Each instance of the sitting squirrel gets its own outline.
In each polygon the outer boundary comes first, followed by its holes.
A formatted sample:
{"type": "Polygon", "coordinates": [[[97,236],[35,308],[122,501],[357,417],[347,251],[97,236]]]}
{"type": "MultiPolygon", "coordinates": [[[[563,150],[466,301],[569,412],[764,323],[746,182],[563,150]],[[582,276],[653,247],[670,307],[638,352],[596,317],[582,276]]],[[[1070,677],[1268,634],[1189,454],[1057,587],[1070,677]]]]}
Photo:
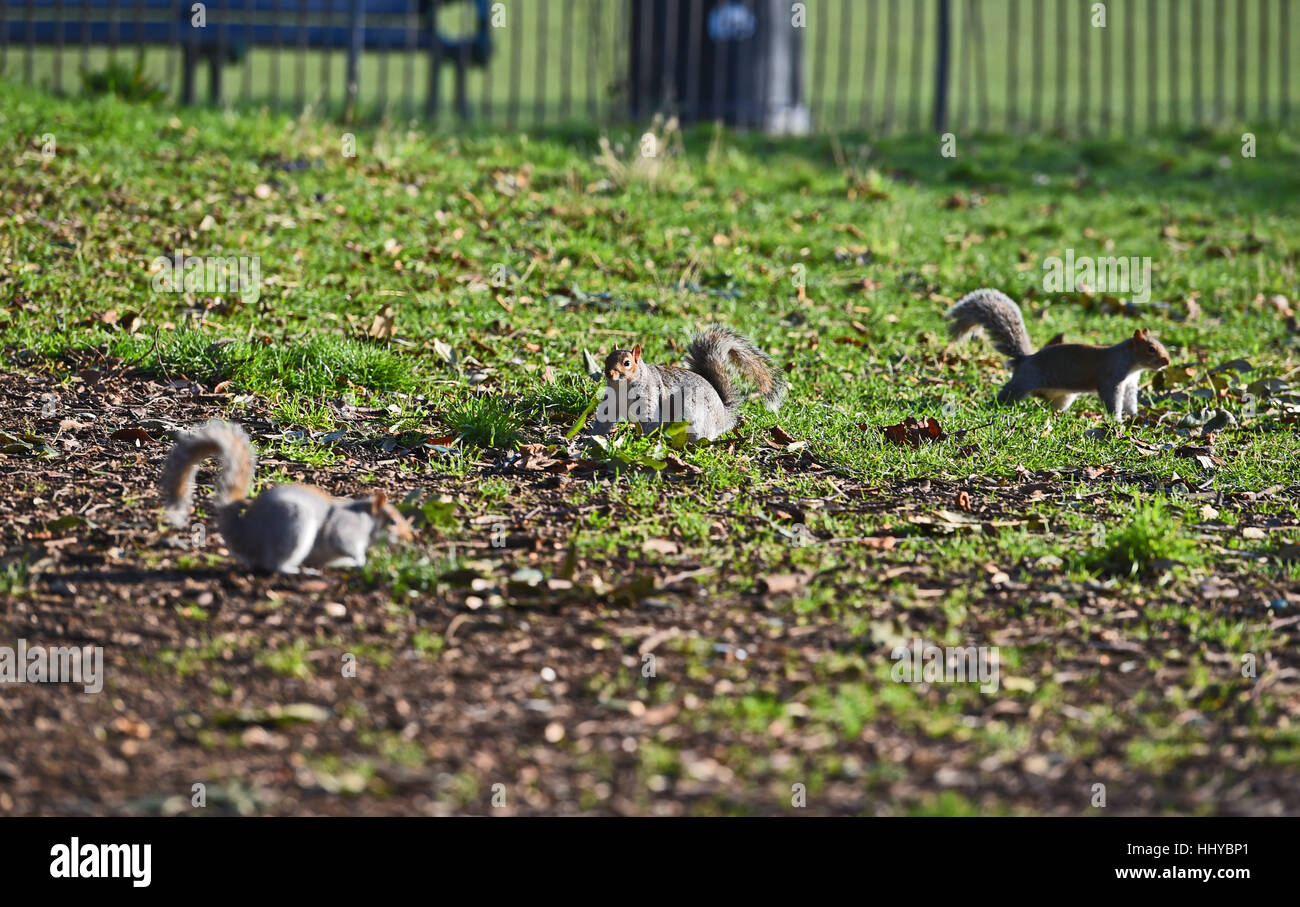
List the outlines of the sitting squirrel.
{"type": "Polygon", "coordinates": [[[688,440],[712,440],[734,427],[740,401],[732,389],[731,372],[736,372],[754,382],[767,409],[778,411],[787,391],[786,377],[773,367],[770,358],[745,337],[726,327],[710,327],[696,334],[689,343],[685,367],[654,365],[642,359],[642,347],[639,343],[630,349],[614,349],[605,359],[606,390],[593,427],[593,434],[607,434],[615,422],[634,421],[646,432],[678,421],[688,421],[688,440]]]}
{"type": "Polygon", "coordinates": [[[1171,362],[1166,348],[1146,330],[1138,330],[1128,339],[1110,347],[1054,342],[1035,352],[1029,339],[1020,308],[999,290],[984,288],[968,293],[947,312],[952,337],[956,342],[983,327],[989,334],[996,349],[1010,358],[1014,376],[997,393],[998,403],[1012,403],[1032,394],[1048,400],[1055,411],[1066,411],[1080,393],[1096,392],[1107,410],[1120,422],[1126,414],[1137,415],[1137,390],[1140,373],[1146,369],[1159,370],[1171,362]]]}
{"type": "Polygon", "coordinates": [[[237,425],[215,420],[179,435],[166,460],[161,479],[168,521],[177,526],[185,526],[191,507],[193,473],[201,461],[214,455],[223,461],[217,481],[217,523],[229,549],[243,562],[252,567],[289,574],[298,573],[300,565],[334,567],[364,566],[369,543],[383,534],[406,541],[413,539],[411,526],[381,492],[353,499],[338,499],[315,487],[301,484],[281,484],[266,490],[251,502],[245,499],[254,473],[256,458],[246,433],[237,425]]]}

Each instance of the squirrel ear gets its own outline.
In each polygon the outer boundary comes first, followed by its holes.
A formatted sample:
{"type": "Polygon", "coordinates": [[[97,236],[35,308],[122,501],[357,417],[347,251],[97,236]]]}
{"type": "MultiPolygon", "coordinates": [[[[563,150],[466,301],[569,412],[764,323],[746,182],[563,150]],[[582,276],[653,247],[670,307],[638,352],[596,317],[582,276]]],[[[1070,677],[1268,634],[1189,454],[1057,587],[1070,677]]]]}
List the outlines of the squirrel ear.
{"type": "Polygon", "coordinates": [[[634,345],[633,351],[633,356],[635,361],[641,361],[642,355],[642,345],[638,343],[634,345]]]}
{"type": "Polygon", "coordinates": [[[1140,329],[1136,329],[1133,336],[1136,339],[1142,339],[1143,335],[1143,331],[1140,329]]]}
{"type": "Polygon", "coordinates": [[[387,504],[387,498],[385,493],[381,491],[376,491],[371,498],[371,509],[373,514],[377,515],[383,511],[387,504]]]}

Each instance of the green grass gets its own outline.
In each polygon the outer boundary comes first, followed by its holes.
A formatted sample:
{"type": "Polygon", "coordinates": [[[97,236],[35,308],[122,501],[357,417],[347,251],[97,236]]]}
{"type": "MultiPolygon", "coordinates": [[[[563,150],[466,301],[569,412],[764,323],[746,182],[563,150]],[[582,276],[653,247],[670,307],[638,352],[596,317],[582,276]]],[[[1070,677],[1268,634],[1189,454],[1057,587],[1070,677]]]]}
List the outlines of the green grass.
{"type": "MultiPolygon", "coordinates": [[[[1270,297],[1300,298],[1294,263],[1300,255],[1300,141],[1291,131],[1260,132],[1258,158],[1241,158],[1239,131],[1172,133],[1131,141],[982,137],[961,141],[957,159],[942,158],[929,136],[851,143],[854,164],[842,165],[830,140],[777,141],[705,130],[688,131],[655,179],[612,180],[594,133],[441,136],[402,126],[359,131],[359,157],[341,158],[333,123],[64,99],[0,84],[0,150],[11,164],[0,176],[0,343],[9,369],[54,371],[103,354],[266,402],[283,428],[310,432],[280,447],[286,459],[333,467],[342,457],[320,434],[347,424],[347,443],[435,437],[443,448],[404,462],[426,542],[478,542],[535,478],[494,468],[525,444],[556,444],[597,393],[583,357],[641,341],[651,362],[677,363],[692,329],[715,320],[736,326],[790,370],[790,403],[776,416],[747,401],[735,443],[682,450],[622,428],[608,446],[585,451],[618,472],[568,483],[556,559],[535,565],[554,578],[566,551],[618,586],[644,568],[709,569],[700,586],[760,639],[765,627],[835,628],[843,642],[815,663],[792,654],[785,678],[719,659],[713,632],[664,644],[671,670],[651,685],[633,667],[573,684],[599,702],[685,703],[676,723],[735,743],[734,772],[815,785],[850,769],[809,762],[770,767],[754,736],[778,725],[825,742],[837,759],[876,724],[1012,765],[1029,752],[1033,735],[1016,715],[972,725],[964,718],[982,700],[972,689],[925,690],[889,682],[878,655],[900,634],[957,644],[1021,621],[1034,626],[1003,651],[1005,673],[1023,682],[1002,696],[1039,716],[1072,705],[1058,745],[1078,759],[1102,750],[1151,775],[1197,760],[1199,744],[1173,723],[1182,711],[1245,695],[1227,656],[1284,652],[1289,639],[1264,612],[1300,574],[1270,555],[1300,540],[1300,441],[1295,433],[1300,340],[1270,297]],[[1022,299],[1031,337],[1111,343],[1147,326],[1169,347],[1176,367],[1141,389],[1142,420],[1121,429],[1105,421],[1095,396],[1058,415],[1036,401],[999,409],[992,398],[1007,371],[986,344],[947,350],[942,313],[962,293],[989,284],[1022,299]],[[1103,296],[1044,290],[1042,262],[1071,248],[1079,256],[1150,256],[1154,283],[1151,304],[1128,312],[1103,296]],[[196,256],[259,256],[263,283],[257,302],[152,291],[148,263],[179,249],[196,256]],[[1062,665],[1097,657],[1085,643],[1117,633],[1163,656],[1113,655],[1148,680],[1166,661],[1186,667],[1180,679],[1100,702],[1092,680],[1059,681],[1062,665]],[[889,444],[877,427],[934,415],[951,437],[913,449],[889,444]],[[781,573],[811,577],[796,593],[760,598],[763,579],[781,573]],[[1240,588],[1230,605],[1207,605],[1198,589],[1216,579],[1240,588]],[[1208,440],[1200,427],[1213,409],[1237,419],[1208,440]],[[43,161],[37,140],[48,131],[59,136],[59,155],[43,161]],[[372,421],[346,423],[337,416],[342,406],[368,407],[372,421]],[[805,445],[792,451],[772,446],[774,425],[805,445]],[[978,516],[962,519],[956,489],[967,490],[978,516]],[[661,472],[670,452],[698,472],[661,472]],[[440,482],[459,492],[445,500],[425,489],[440,482]],[[390,306],[392,334],[371,327],[390,306]],[[954,491],[942,501],[924,492],[929,483],[954,491]],[[677,554],[649,553],[663,539],[677,544],[677,554]],[[863,547],[888,534],[895,548],[863,547]]],[[[502,549],[474,562],[431,548],[375,554],[356,582],[389,595],[397,615],[477,575],[486,612],[512,603],[518,591],[491,579],[534,564],[502,549]]],[[[1274,765],[1295,764],[1296,736],[1278,733],[1279,701],[1261,687],[1240,733],[1274,765]]],[[[682,741],[655,739],[639,750],[646,782],[670,785],[685,772],[682,741]]],[[[312,674],[304,643],[249,654],[260,668],[288,678],[312,674]]],[[[896,805],[898,811],[960,813],[1002,808],[949,793],[896,805]]],[[[222,655],[220,640],[157,659],[183,677],[222,655]]],[[[451,643],[429,629],[402,643],[436,668],[451,643]]],[[[7,426],[0,444],[29,449],[39,425],[7,426]]],[[[369,742],[381,758],[415,762],[408,749],[381,737],[369,742]]],[[[0,586],[15,595],[29,582],[25,566],[6,564],[0,586]]],[[[754,804],[699,801],[700,811],[754,810],[754,804]]],[[[873,767],[852,776],[865,787],[890,780],[873,767]]],[[[487,778],[465,777],[466,790],[488,789],[487,778]]],[[[639,129],[610,136],[631,148],[639,129]]]]}

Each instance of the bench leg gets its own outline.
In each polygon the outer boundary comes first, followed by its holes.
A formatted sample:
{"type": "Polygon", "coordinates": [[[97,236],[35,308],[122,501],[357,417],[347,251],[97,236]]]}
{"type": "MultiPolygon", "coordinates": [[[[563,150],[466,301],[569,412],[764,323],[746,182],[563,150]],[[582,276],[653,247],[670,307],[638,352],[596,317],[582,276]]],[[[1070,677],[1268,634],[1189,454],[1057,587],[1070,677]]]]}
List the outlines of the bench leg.
{"type": "Polygon", "coordinates": [[[189,47],[184,47],[182,63],[182,102],[186,105],[193,105],[195,100],[195,70],[197,63],[196,55],[193,49],[189,47]]]}
{"type": "Polygon", "coordinates": [[[210,90],[210,101],[214,107],[220,104],[222,92],[222,61],[219,53],[214,51],[209,56],[210,90]]]}
{"type": "Polygon", "coordinates": [[[467,67],[464,59],[459,59],[456,64],[455,93],[455,101],[457,114],[462,122],[469,120],[469,108],[467,94],[467,67]]]}

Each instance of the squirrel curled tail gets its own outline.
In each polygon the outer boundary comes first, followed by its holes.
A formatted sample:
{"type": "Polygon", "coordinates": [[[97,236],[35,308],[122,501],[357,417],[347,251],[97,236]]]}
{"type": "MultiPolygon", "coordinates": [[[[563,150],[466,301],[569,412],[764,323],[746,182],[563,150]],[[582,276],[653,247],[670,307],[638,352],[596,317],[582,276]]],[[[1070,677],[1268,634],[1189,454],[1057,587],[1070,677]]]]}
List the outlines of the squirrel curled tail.
{"type": "Polygon", "coordinates": [[[732,390],[729,372],[733,369],[753,382],[765,407],[772,412],[778,411],[784,400],[788,387],[785,377],[773,367],[770,357],[742,335],[727,327],[714,326],[697,333],[689,343],[685,366],[705,378],[717,393],[727,410],[734,413],[740,402],[732,390]]]}
{"type": "MultiPolygon", "coordinates": [[[[198,428],[180,434],[166,460],[160,482],[164,495],[165,515],[172,525],[183,528],[189,519],[193,496],[193,478],[199,464],[209,457],[219,458],[223,466],[216,480],[218,518],[225,524],[238,513],[239,502],[246,500],[256,467],[256,455],[244,430],[236,424],[213,420],[198,428]]],[[[226,534],[224,524],[221,531],[226,534]]]]}
{"type": "Polygon", "coordinates": [[[1033,354],[1034,350],[1019,307],[1000,290],[982,287],[966,295],[948,310],[947,317],[950,322],[950,332],[954,342],[960,341],[982,329],[987,332],[996,350],[1011,359],[1013,365],[1033,354]]]}

